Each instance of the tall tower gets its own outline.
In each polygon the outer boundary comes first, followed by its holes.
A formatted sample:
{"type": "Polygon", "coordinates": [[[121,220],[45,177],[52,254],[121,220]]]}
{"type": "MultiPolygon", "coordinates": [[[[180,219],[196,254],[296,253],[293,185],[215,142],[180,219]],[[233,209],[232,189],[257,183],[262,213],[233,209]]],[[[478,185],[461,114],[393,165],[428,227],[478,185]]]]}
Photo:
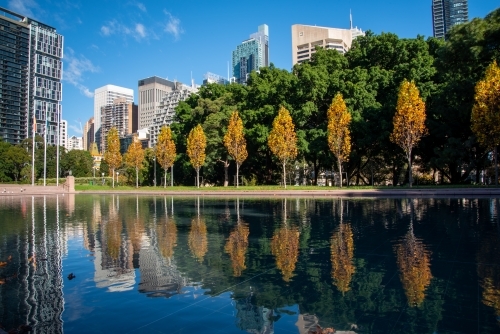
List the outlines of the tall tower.
{"type": "Polygon", "coordinates": [[[232,53],[232,64],[234,81],[241,83],[246,83],[249,74],[253,71],[258,71],[261,67],[265,67],[269,66],[269,29],[267,25],[263,24],[258,27],[258,32],[251,34],[249,39],[242,42],[232,53]]]}
{"type": "Polygon", "coordinates": [[[447,33],[449,32],[454,25],[465,23],[468,21],[468,0],[432,0],[433,35],[435,38],[445,38],[447,33]]]}
{"type": "Polygon", "coordinates": [[[0,36],[2,40],[1,46],[4,51],[0,56],[0,95],[3,101],[0,105],[0,137],[4,140],[13,144],[18,144],[24,139],[32,136],[33,119],[40,125],[36,127],[39,134],[47,134],[47,143],[55,145],[58,141],[58,124],[61,120],[62,112],[62,81],[63,36],[56,33],[56,29],[42,23],[0,7],[0,36]]]}
{"type": "Polygon", "coordinates": [[[101,108],[108,105],[112,105],[114,100],[118,98],[124,97],[126,101],[131,103],[134,101],[133,90],[128,88],[121,87],[113,85],[106,85],[95,90],[94,99],[94,139],[98,146],[98,150],[102,152],[101,141],[101,108]]]}

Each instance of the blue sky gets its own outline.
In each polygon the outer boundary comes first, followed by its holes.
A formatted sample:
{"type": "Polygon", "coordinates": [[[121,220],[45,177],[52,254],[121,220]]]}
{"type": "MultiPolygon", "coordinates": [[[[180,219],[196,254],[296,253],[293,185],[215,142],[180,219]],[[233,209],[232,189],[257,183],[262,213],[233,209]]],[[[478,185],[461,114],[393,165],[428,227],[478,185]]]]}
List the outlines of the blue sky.
{"type": "MultiPolygon", "coordinates": [[[[291,69],[291,24],[303,24],[343,28],[349,28],[349,11],[352,10],[354,25],[364,30],[371,30],[376,33],[391,32],[401,37],[412,38],[418,35],[432,36],[431,0],[347,0],[285,1],[281,0],[263,1],[225,1],[139,0],[0,0],[0,6],[33,18],[56,28],[64,37],[63,119],[68,121],[69,135],[80,135],[80,121],[83,125],[93,114],[93,91],[107,83],[134,89],[136,103],[138,80],[155,75],[189,84],[192,76],[197,84],[201,84],[204,73],[209,72],[227,76],[227,64],[231,59],[231,51],[252,33],[257,31],[258,25],[266,23],[269,27],[270,59],[278,68],[291,69]]],[[[469,0],[469,18],[483,17],[499,6],[498,0],[469,0]]]]}

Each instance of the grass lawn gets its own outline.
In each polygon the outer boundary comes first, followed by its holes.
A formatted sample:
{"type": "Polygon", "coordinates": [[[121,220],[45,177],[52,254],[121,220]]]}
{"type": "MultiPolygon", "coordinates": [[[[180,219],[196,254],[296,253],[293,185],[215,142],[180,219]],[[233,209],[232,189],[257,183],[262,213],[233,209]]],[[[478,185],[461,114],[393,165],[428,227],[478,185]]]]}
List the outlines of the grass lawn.
{"type": "Polygon", "coordinates": [[[191,191],[204,192],[215,192],[220,191],[224,192],[231,191],[238,191],[242,192],[249,191],[296,191],[319,190],[323,191],[334,190],[398,190],[403,189],[405,190],[412,189],[416,190],[421,189],[436,189],[459,188],[488,188],[488,186],[462,185],[443,185],[421,186],[414,186],[410,189],[408,186],[402,187],[374,186],[352,186],[340,188],[338,187],[312,186],[287,186],[286,189],[278,185],[248,186],[241,186],[237,188],[233,186],[225,187],[203,187],[197,188],[193,186],[176,186],[172,187],[168,186],[165,188],[159,186],[157,187],[147,186],[136,188],[132,186],[116,186],[113,188],[109,185],[93,185],[84,184],[80,185],[75,185],[75,191],[121,191],[135,191],[146,192],[150,191],[187,192],[191,191]]]}

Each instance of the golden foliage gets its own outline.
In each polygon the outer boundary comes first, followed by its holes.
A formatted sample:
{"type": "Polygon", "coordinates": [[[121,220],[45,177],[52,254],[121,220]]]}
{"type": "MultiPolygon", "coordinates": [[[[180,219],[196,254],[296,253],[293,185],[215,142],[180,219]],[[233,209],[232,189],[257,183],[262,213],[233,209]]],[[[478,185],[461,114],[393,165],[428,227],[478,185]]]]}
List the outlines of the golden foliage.
{"type": "Polygon", "coordinates": [[[246,148],[246,141],[244,135],[244,129],[242,121],[237,111],[234,111],[231,115],[227,131],[224,137],[224,144],[227,149],[230,156],[235,160],[238,165],[241,165],[243,161],[247,158],[248,154],[246,148]]]}
{"type": "Polygon", "coordinates": [[[108,164],[110,172],[114,172],[114,170],[120,167],[122,163],[122,157],[120,153],[120,145],[118,132],[116,127],[112,127],[109,131],[107,135],[107,149],[104,155],[104,159],[108,164]]]}
{"type": "Polygon", "coordinates": [[[122,241],[122,225],[118,216],[114,208],[110,208],[109,216],[105,226],[105,233],[106,247],[107,245],[106,251],[107,255],[114,261],[118,260],[121,245],[122,241]]]}
{"type": "Polygon", "coordinates": [[[426,250],[424,245],[420,240],[415,238],[415,237],[411,228],[401,242],[395,246],[398,267],[400,271],[400,277],[408,302],[409,306],[420,306],[425,298],[425,291],[431,282],[432,276],[430,268],[430,252],[426,250]]]}
{"type": "Polygon", "coordinates": [[[206,137],[202,127],[199,123],[196,127],[191,130],[188,136],[187,141],[187,153],[190,159],[190,162],[196,170],[199,170],[204,163],[206,156],[205,152],[206,146],[206,137]]]}
{"type": "Polygon", "coordinates": [[[175,144],[172,138],[172,133],[170,127],[166,126],[163,126],[158,137],[156,148],[156,157],[158,162],[164,170],[170,167],[174,164],[176,157],[176,149],[175,144]]]}
{"type": "Polygon", "coordinates": [[[273,127],[268,138],[268,145],[273,154],[284,164],[291,159],[294,159],[297,155],[297,140],[293,121],[288,110],[281,105],[278,115],[273,122],[273,127]]]}
{"type": "Polygon", "coordinates": [[[354,243],[352,230],[349,224],[340,224],[338,229],[331,238],[331,244],[330,248],[331,254],[332,270],[331,274],[334,284],[340,292],[344,293],[350,290],[350,283],[355,272],[355,267],[353,263],[354,251],[354,243]]]}
{"type": "Polygon", "coordinates": [[[168,219],[162,224],[160,224],[156,227],[158,239],[158,244],[160,252],[164,258],[169,259],[173,256],[174,252],[174,247],[176,246],[177,236],[177,229],[174,219],[168,219]]]}
{"type": "Polygon", "coordinates": [[[500,267],[496,264],[500,255],[500,241],[498,235],[493,233],[485,237],[484,236],[477,255],[478,268],[477,268],[480,281],[480,285],[483,289],[482,294],[482,303],[485,305],[493,308],[497,317],[500,317],[500,267]]]}
{"type": "Polygon", "coordinates": [[[402,83],[399,91],[396,112],[393,119],[393,124],[394,128],[390,138],[391,141],[399,146],[404,150],[408,157],[411,156],[411,150],[427,132],[425,125],[425,121],[426,117],[425,112],[425,103],[420,97],[418,89],[413,81],[410,82],[405,79],[402,83]]]}
{"type": "Polygon", "coordinates": [[[351,149],[351,140],[349,127],[351,120],[351,116],[344,101],[341,93],[337,93],[330,106],[327,113],[328,121],[328,144],[331,151],[336,156],[340,163],[348,160],[351,149]]]}
{"type": "Polygon", "coordinates": [[[188,245],[191,251],[198,262],[202,262],[205,255],[208,249],[207,229],[205,221],[198,217],[192,220],[191,227],[188,237],[188,245]]]}
{"type": "Polygon", "coordinates": [[[297,228],[284,226],[274,232],[271,242],[271,252],[276,258],[276,263],[277,267],[282,273],[284,281],[289,282],[293,274],[298,259],[299,247],[299,237],[300,233],[297,228]]]}
{"type": "Polygon", "coordinates": [[[471,126],[474,133],[477,137],[479,142],[484,146],[490,148],[500,145],[500,69],[495,60],[487,69],[484,79],[479,81],[476,85],[475,90],[475,102],[471,116],[471,126]]]}
{"type": "Polygon", "coordinates": [[[229,254],[231,259],[233,270],[233,275],[236,277],[240,277],[244,269],[246,269],[245,262],[245,257],[248,247],[248,242],[249,228],[247,224],[243,223],[238,223],[237,225],[230,234],[225,246],[225,252],[229,254]]]}
{"type": "Polygon", "coordinates": [[[134,139],[130,146],[129,146],[127,151],[125,155],[125,161],[127,165],[136,169],[137,170],[141,168],[142,168],[142,164],[144,160],[144,150],[143,150],[141,142],[138,140],[136,136],[134,136],[134,139]]]}

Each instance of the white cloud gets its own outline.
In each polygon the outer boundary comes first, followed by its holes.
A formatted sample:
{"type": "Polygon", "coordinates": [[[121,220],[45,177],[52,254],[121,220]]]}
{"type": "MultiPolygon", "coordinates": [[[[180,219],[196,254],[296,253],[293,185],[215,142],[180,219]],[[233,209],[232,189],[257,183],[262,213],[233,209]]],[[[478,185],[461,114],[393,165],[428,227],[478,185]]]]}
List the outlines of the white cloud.
{"type": "Polygon", "coordinates": [[[144,4],[139,2],[138,4],[137,2],[137,6],[141,11],[145,12],[147,11],[145,6],[144,4]]]}
{"type": "Polygon", "coordinates": [[[91,61],[83,56],[76,56],[74,52],[71,48],[67,48],[64,57],[65,69],[63,72],[63,80],[64,80],[73,85],[79,89],[81,93],[90,98],[91,98],[95,95],[87,87],[82,84],[83,79],[83,75],[87,72],[94,73],[99,71],[99,68],[97,66],[93,65],[91,61]]]}
{"type": "Polygon", "coordinates": [[[38,9],[38,4],[33,0],[9,0],[8,7],[15,12],[25,15],[32,18],[34,17],[33,10],[38,9]]]}
{"type": "Polygon", "coordinates": [[[140,35],[140,38],[144,38],[146,37],[146,33],[145,28],[142,24],[136,24],[135,32],[136,32],[139,37],[140,35]]]}
{"type": "Polygon", "coordinates": [[[110,36],[114,34],[134,37],[137,41],[147,37],[147,30],[144,25],[139,23],[135,24],[134,28],[130,28],[127,26],[120,23],[115,20],[109,22],[101,27],[101,34],[104,36],[110,36]]]}
{"type": "Polygon", "coordinates": [[[164,12],[169,18],[169,19],[165,26],[165,32],[166,32],[173,35],[176,40],[178,40],[181,34],[184,32],[180,24],[180,20],[177,18],[171,15],[168,11],[164,10],[164,12]]]}
{"type": "Polygon", "coordinates": [[[77,133],[77,134],[82,135],[83,133],[82,129],[78,126],[74,125],[70,124],[72,125],[68,125],[68,128],[72,130],[77,133]]]}

